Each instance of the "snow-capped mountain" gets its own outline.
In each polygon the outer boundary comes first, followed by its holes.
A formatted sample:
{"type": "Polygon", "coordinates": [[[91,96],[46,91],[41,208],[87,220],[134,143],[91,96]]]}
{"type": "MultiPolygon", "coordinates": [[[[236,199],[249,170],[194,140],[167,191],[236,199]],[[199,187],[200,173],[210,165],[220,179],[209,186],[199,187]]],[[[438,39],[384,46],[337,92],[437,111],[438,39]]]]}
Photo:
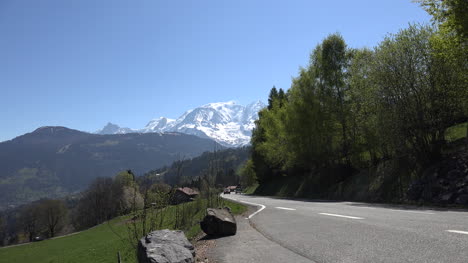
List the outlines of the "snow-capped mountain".
{"type": "Polygon", "coordinates": [[[123,134],[127,133],[138,132],[129,128],[121,127],[115,124],[108,122],[106,126],[105,125],[103,129],[97,131],[97,132],[95,133],[104,135],[105,134],[123,134]]]}
{"type": "Polygon", "coordinates": [[[175,124],[176,120],[163,117],[159,117],[161,118],[151,120],[151,121],[140,131],[145,133],[148,132],[163,132],[170,131],[175,124]]]}
{"type": "Polygon", "coordinates": [[[254,127],[254,121],[258,119],[258,112],[266,106],[260,101],[254,102],[246,106],[240,105],[232,101],[228,102],[212,103],[187,111],[176,120],[163,117],[151,120],[143,129],[138,130],[134,130],[127,128],[121,128],[114,124],[109,123],[101,130],[97,132],[100,134],[108,134],[138,132],[144,133],[155,132],[178,132],[188,134],[196,135],[201,137],[210,138],[225,146],[232,147],[242,146],[248,144],[254,127]]]}

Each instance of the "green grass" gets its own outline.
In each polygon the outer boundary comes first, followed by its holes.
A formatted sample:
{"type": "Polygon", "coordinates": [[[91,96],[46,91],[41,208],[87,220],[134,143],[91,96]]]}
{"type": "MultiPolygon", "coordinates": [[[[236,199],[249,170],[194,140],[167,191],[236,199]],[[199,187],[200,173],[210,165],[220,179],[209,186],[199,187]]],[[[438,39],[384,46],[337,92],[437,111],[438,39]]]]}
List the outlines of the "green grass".
{"type": "Polygon", "coordinates": [[[120,223],[126,217],[120,217],[91,229],[82,232],[75,235],[34,243],[8,248],[0,248],[0,262],[46,262],[50,263],[55,262],[116,262],[117,252],[120,251],[124,262],[135,262],[133,252],[127,248],[131,247],[118,237],[111,229],[122,236],[126,236],[126,229],[125,225],[120,223]]]}
{"type": "MultiPolygon", "coordinates": [[[[123,216],[114,219],[108,222],[74,235],[8,248],[0,248],[0,263],[19,263],[24,262],[49,263],[62,262],[66,263],[71,262],[91,262],[102,263],[106,262],[113,263],[117,262],[117,253],[120,252],[122,261],[125,263],[136,262],[136,255],[128,234],[128,227],[126,223],[132,216],[123,216]]],[[[180,210],[184,205],[186,216],[188,219],[185,229],[185,233],[190,240],[199,234],[201,230],[198,222],[204,217],[207,200],[201,200],[198,202],[193,202],[177,206],[180,210]]],[[[162,229],[166,228],[173,229],[176,206],[171,206],[166,209],[164,215],[162,229]]],[[[234,214],[239,214],[244,212],[247,208],[243,205],[225,200],[221,200],[218,206],[228,206],[234,214]]]]}
{"type": "Polygon", "coordinates": [[[464,123],[462,123],[451,127],[446,130],[446,140],[450,141],[454,141],[459,139],[462,138],[466,137],[467,131],[466,133],[467,129],[468,122],[464,123]]]}
{"type": "Polygon", "coordinates": [[[253,185],[245,188],[244,193],[245,194],[253,194],[259,185],[258,183],[257,183],[253,185]]]}

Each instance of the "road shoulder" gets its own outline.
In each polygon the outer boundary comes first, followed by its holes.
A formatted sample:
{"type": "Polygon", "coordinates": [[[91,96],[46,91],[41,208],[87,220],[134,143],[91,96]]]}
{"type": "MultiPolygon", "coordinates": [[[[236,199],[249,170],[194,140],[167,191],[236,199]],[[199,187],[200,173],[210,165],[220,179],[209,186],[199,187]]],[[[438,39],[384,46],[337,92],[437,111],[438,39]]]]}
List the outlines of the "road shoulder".
{"type": "Polygon", "coordinates": [[[246,217],[256,211],[256,208],[249,206],[248,212],[240,216],[236,216],[237,226],[237,233],[233,236],[224,237],[213,239],[206,239],[203,241],[215,241],[206,251],[204,262],[216,262],[220,263],[227,262],[289,262],[310,263],[311,261],[291,251],[268,239],[261,234],[250,225],[246,217]]]}

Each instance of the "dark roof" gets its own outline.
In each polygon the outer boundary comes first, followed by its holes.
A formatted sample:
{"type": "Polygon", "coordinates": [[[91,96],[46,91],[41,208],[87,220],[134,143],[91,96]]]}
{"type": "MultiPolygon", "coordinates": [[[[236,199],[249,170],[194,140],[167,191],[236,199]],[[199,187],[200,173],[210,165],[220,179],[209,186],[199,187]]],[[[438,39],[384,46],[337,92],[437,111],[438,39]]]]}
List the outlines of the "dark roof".
{"type": "Polygon", "coordinates": [[[184,187],[182,188],[177,188],[177,191],[179,191],[185,194],[190,196],[199,195],[199,192],[196,190],[192,189],[188,187],[184,187]]]}

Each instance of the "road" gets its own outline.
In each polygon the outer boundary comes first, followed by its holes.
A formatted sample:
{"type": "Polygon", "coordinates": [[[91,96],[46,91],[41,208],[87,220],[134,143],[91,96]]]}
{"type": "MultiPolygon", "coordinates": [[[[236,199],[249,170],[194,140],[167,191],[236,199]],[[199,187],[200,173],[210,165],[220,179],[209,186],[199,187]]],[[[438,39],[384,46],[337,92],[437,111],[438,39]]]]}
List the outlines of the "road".
{"type": "Polygon", "coordinates": [[[315,201],[302,201],[231,194],[222,197],[256,206],[249,215],[237,218],[240,230],[236,236],[219,239],[214,254],[217,259],[222,262],[372,262],[468,262],[468,212],[459,210],[447,210],[425,209],[414,207],[408,208],[364,203],[315,201]]]}

